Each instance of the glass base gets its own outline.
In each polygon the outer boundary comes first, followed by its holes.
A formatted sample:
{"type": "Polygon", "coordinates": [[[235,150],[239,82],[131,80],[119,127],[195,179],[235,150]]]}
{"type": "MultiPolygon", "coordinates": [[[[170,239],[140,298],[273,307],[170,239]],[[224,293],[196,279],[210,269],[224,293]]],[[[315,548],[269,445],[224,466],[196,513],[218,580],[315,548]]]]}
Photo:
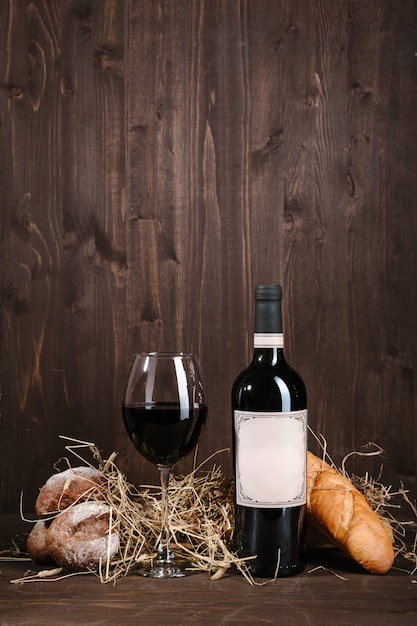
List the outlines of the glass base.
{"type": "Polygon", "coordinates": [[[162,560],[157,560],[152,564],[145,566],[138,565],[131,570],[131,574],[145,577],[161,579],[166,578],[175,578],[187,576],[196,573],[196,570],[186,568],[190,566],[188,562],[162,560]]]}

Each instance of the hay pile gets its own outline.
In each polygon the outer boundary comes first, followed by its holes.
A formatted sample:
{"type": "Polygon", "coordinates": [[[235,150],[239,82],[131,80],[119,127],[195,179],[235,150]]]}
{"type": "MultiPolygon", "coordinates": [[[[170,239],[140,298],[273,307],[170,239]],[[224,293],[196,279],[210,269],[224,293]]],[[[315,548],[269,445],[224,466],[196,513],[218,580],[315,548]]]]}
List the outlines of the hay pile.
{"type": "MultiPolygon", "coordinates": [[[[208,471],[203,468],[213,459],[215,454],[184,477],[171,476],[169,488],[169,524],[171,535],[171,549],[178,560],[187,561],[189,570],[207,572],[213,580],[220,579],[232,566],[242,573],[249,582],[253,582],[244,559],[239,558],[229,547],[232,533],[233,513],[232,486],[225,478],[220,467],[215,465],[208,471]]],[[[94,571],[103,583],[114,582],[127,575],[138,564],[145,566],[154,559],[161,528],[161,488],[154,486],[142,486],[138,488],[128,482],[115,463],[116,453],[112,454],[107,460],[103,460],[97,447],[92,443],[61,437],[72,443],[65,447],[85,465],[98,469],[105,475],[105,482],[99,487],[100,495],[95,494],[86,499],[104,502],[110,507],[110,522],[109,535],[116,531],[120,540],[120,550],[111,560],[94,571]],[[86,460],[86,451],[94,458],[95,466],[86,460]]],[[[71,467],[69,460],[65,458],[65,462],[71,467]]]]}
{"type": "MultiPolygon", "coordinates": [[[[171,548],[177,559],[189,561],[191,569],[208,572],[214,579],[221,577],[231,566],[235,566],[246,576],[248,575],[244,560],[238,558],[228,547],[232,529],[232,504],[230,487],[225,480],[220,467],[214,466],[210,471],[205,471],[199,466],[191,473],[183,477],[171,477],[169,491],[169,523],[171,534],[171,548]]],[[[161,488],[151,486],[137,489],[127,482],[111,458],[104,465],[102,469],[107,478],[107,488],[103,493],[103,498],[112,509],[112,529],[117,531],[121,540],[119,554],[100,573],[101,582],[115,581],[126,575],[138,563],[145,565],[154,558],[161,527],[161,488]]]]}
{"type": "MultiPolygon", "coordinates": [[[[169,522],[172,539],[171,549],[178,559],[189,561],[191,570],[207,572],[213,580],[221,578],[228,570],[238,570],[250,584],[256,584],[248,569],[247,560],[239,558],[231,549],[231,538],[233,530],[233,509],[232,484],[226,480],[220,467],[215,465],[209,470],[203,469],[213,459],[215,454],[184,477],[171,476],[169,494],[169,522]]],[[[120,549],[113,559],[93,572],[99,577],[102,583],[115,582],[128,574],[138,564],[145,565],[153,561],[161,527],[161,488],[154,486],[142,486],[138,488],[129,483],[115,463],[116,453],[104,460],[95,444],[64,437],[68,443],[65,448],[85,465],[101,470],[106,478],[100,494],[100,500],[108,504],[111,511],[111,531],[116,530],[120,539],[120,549]],[[87,453],[91,456],[94,465],[85,459],[87,453]]],[[[396,554],[405,563],[404,570],[413,575],[417,570],[417,507],[409,499],[406,490],[402,487],[396,492],[368,475],[361,477],[347,474],[346,461],[354,454],[368,455],[381,454],[381,448],[369,452],[351,453],[344,458],[340,472],[347,478],[364,494],[372,508],[391,525],[395,542],[396,554]],[[413,519],[399,520],[398,516],[405,502],[413,519]]],[[[53,576],[57,579],[61,578],[61,570],[46,570],[13,582],[29,582],[53,576]]],[[[323,444],[323,454],[328,462],[332,463],[323,444]]]]}

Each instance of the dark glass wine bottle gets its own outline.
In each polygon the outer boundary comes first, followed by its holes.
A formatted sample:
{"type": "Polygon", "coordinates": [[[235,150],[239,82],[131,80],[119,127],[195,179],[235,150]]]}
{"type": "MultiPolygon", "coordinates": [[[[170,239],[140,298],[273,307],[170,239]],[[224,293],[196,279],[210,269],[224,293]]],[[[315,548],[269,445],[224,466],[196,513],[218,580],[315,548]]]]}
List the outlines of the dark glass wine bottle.
{"type": "Polygon", "coordinates": [[[255,576],[275,578],[292,575],[301,572],[304,566],[304,525],[306,494],[307,416],[307,398],[306,389],[302,379],[284,360],[281,302],[282,293],[280,285],[258,285],[255,290],[255,321],[254,352],[252,362],[235,380],[232,391],[233,431],[235,474],[235,519],[234,540],[235,548],[242,557],[256,556],[247,562],[251,572],[255,576]]]}

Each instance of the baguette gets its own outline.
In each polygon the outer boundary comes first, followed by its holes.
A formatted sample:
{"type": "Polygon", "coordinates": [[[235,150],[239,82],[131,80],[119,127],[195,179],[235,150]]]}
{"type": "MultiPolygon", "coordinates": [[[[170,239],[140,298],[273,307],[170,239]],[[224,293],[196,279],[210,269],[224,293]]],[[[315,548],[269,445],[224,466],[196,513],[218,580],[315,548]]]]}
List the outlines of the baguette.
{"type": "Polygon", "coordinates": [[[393,538],[390,526],[384,523],[378,514],[371,509],[366,499],[352,484],[349,480],[323,460],[308,452],[307,463],[307,514],[312,523],[370,573],[384,574],[391,568],[394,558],[393,538]]]}

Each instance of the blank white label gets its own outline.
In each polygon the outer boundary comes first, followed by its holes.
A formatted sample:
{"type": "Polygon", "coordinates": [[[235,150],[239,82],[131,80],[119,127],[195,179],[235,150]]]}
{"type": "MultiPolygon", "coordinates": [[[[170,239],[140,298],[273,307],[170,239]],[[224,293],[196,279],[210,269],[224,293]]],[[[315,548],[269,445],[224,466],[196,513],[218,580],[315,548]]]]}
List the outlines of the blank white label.
{"type": "Polygon", "coordinates": [[[305,505],[306,498],[307,410],[280,413],[240,411],[234,412],[236,444],[236,502],[240,505],[259,508],[273,508],[305,505]]]}

